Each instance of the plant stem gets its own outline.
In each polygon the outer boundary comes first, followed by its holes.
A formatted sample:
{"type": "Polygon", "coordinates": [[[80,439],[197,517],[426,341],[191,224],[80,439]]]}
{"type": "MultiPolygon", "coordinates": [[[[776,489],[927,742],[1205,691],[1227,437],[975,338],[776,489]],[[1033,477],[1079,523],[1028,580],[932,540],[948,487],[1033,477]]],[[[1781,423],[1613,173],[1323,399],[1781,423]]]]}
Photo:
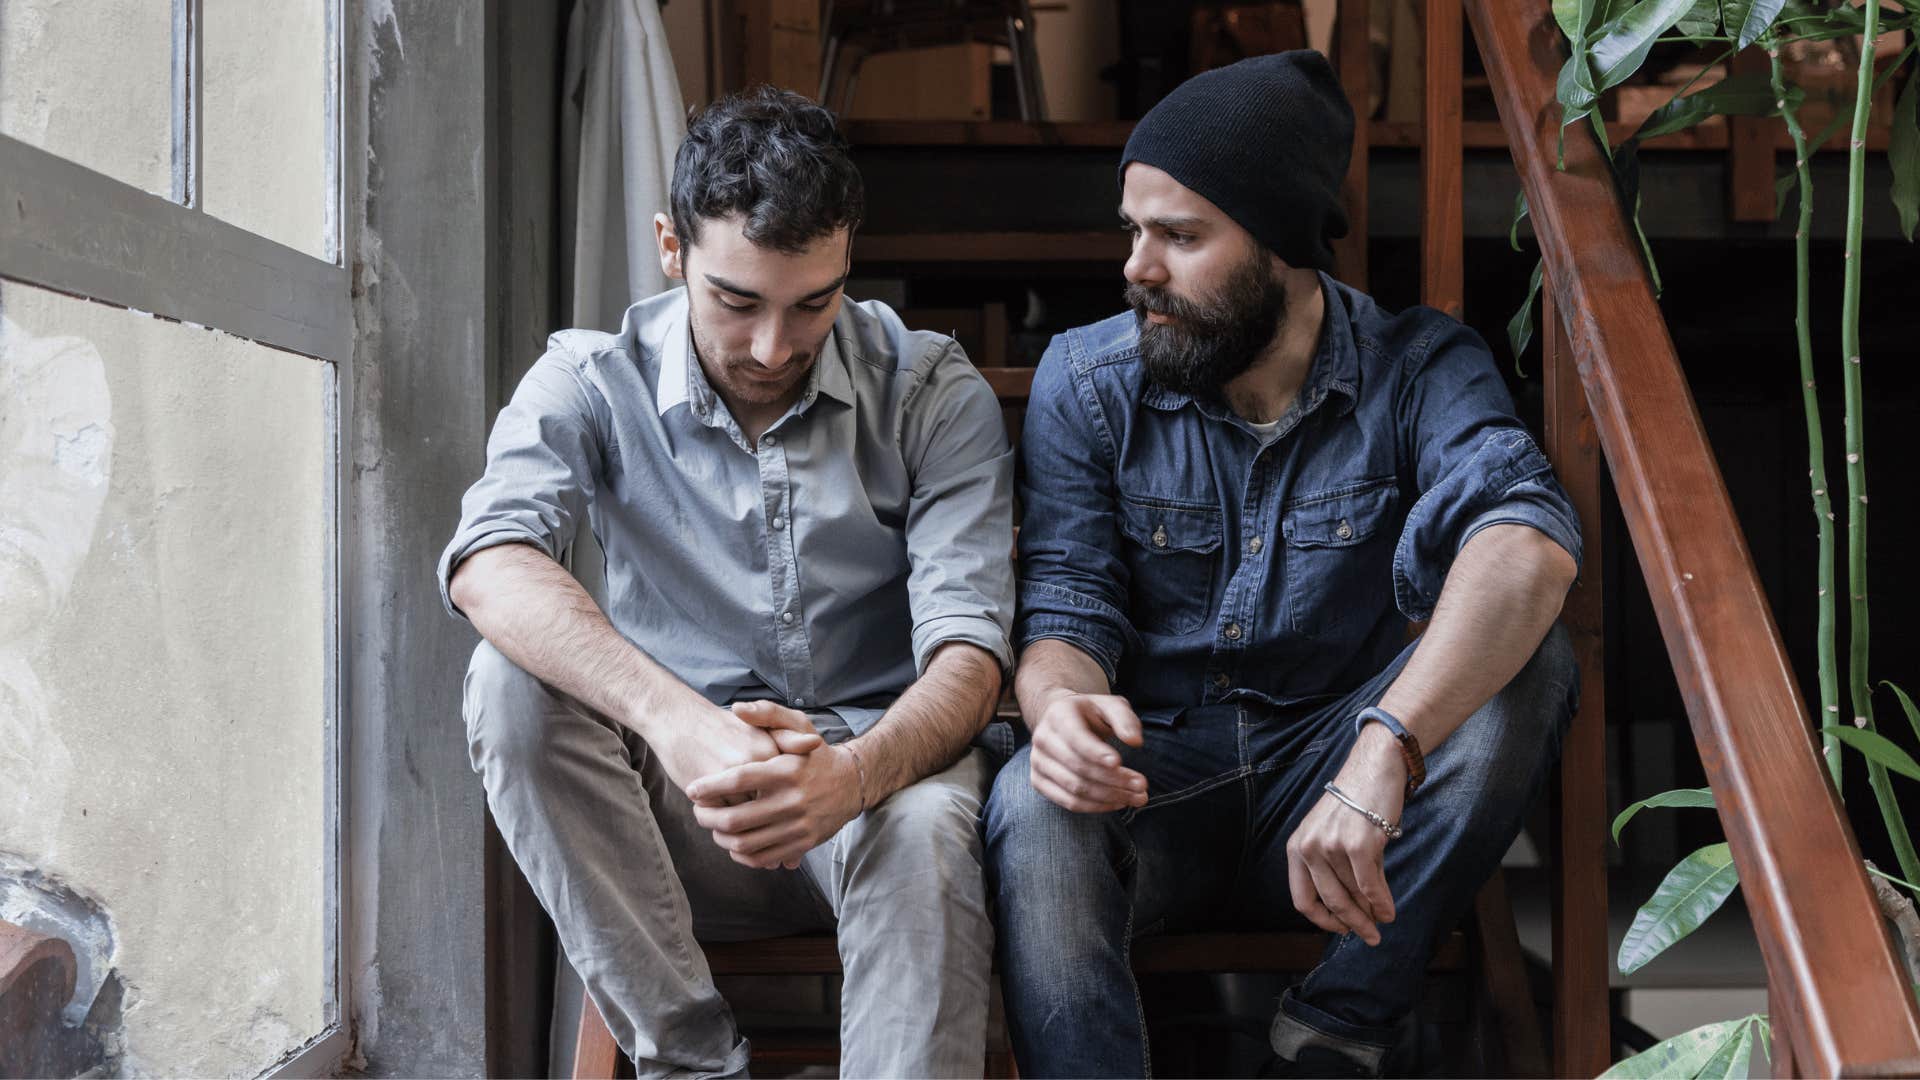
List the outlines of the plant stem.
{"type": "MultiPolygon", "coordinates": [[[[1817,597],[1817,645],[1821,724],[1839,721],[1839,694],[1835,630],[1835,527],[1826,469],[1823,426],[1819,408],[1811,334],[1810,303],[1810,238],[1813,210],[1813,184],[1806,137],[1787,89],[1776,41],[1767,42],[1772,88],[1793,141],[1798,183],[1798,218],[1795,239],[1796,298],[1795,321],[1810,466],[1810,485],[1818,530],[1817,597]]],[[[1823,752],[1836,793],[1843,792],[1843,763],[1837,738],[1829,734],[1823,735],[1823,752]]]]}
{"type": "MultiPolygon", "coordinates": [[[[1867,529],[1867,488],[1864,454],[1864,423],[1859,322],[1864,204],[1865,146],[1875,79],[1873,54],[1879,26],[1879,0],[1869,0],[1863,9],[1864,21],[1849,157],[1842,326],[1842,366],[1845,385],[1848,504],[1849,658],[1849,685],[1855,725],[1874,731],[1870,681],[1868,675],[1869,629],[1866,553],[1867,529]]],[[[1904,876],[1909,880],[1920,878],[1920,864],[1885,767],[1868,760],[1868,778],[1904,876]]]]}
{"type": "Polygon", "coordinates": [[[1880,870],[1869,862],[1866,867],[1869,873],[1904,887],[1920,896],[1920,887],[1913,884],[1901,878],[1892,875],[1880,870]]]}

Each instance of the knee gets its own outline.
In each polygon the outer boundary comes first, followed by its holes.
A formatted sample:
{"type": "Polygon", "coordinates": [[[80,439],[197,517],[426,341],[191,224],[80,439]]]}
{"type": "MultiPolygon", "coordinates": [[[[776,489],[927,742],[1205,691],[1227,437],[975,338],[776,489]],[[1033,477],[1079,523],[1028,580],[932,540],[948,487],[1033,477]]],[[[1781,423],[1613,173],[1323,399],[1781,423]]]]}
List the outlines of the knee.
{"type": "Polygon", "coordinates": [[[463,685],[463,711],[473,768],[484,776],[490,763],[508,771],[519,771],[547,758],[544,739],[551,726],[541,721],[554,704],[552,690],[503,655],[492,644],[482,640],[472,655],[463,685]]]}
{"type": "MultiPolygon", "coordinates": [[[[1069,811],[1044,798],[1030,783],[1029,748],[1023,748],[996,777],[985,815],[986,849],[995,890],[1004,905],[1017,904],[1021,897],[1082,897],[1093,879],[1110,879],[1126,860],[1124,834],[1119,814],[1086,814],[1069,811]]],[[[1058,913],[1052,902],[1043,900],[1036,906],[1058,913]]]]}

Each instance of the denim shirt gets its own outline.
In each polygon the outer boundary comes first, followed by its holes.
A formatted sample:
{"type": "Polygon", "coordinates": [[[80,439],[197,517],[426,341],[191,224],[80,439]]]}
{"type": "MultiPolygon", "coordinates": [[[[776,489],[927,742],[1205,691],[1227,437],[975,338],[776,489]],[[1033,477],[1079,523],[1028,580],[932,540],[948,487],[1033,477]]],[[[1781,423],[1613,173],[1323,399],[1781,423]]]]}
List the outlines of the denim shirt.
{"type": "Polygon", "coordinates": [[[1145,719],[1201,704],[1246,700],[1283,708],[1333,700],[1379,671],[1405,646],[1408,622],[1430,618],[1455,554],[1479,530],[1499,522],[1531,525],[1580,559],[1579,519],[1545,458],[1519,420],[1487,346],[1473,331],[1432,308],[1387,313],[1367,296],[1321,275],[1326,315],[1308,376],[1269,443],[1225,407],[1167,390],[1145,377],[1131,312],[1055,337],[1038,367],[1018,455],[1017,485],[1024,516],[1019,535],[1019,599],[1013,639],[1020,648],[1047,637],[1071,643],[1093,658],[1145,719]]]}
{"type": "Polygon", "coordinates": [[[589,526],[606,553],[604,612],[618,631],[715,704],[772,697],[798,709],[832,709],[857,733],[866,730],[948,641],[974,644],[1010,668],[1012,460],[999,405],[989,386],[950,337],[908,330],[893,311],[876,302],[843,304],[798,401],[755,442],[750,443],[706,378],[690,344],[687,291],[678,287],[631,306],[617,335],[575,329],[556,334],[494,423],[484,472],[463,498],[461,521],[438,563],[443,602],[457,616],[448,587],[457,565],[476,551],[504,543],[529,543],[556,559],[589,526]]]}

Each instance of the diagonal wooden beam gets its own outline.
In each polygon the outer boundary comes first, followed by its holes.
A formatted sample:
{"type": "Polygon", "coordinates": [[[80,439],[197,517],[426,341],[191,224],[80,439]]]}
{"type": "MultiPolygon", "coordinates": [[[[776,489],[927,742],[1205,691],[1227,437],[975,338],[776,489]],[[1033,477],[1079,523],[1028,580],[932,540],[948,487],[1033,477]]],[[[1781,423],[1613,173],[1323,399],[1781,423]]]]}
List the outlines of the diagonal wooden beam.
{"type": "Polygon", "coordinates": [[[1465,0],[1579,372],[1732,850],[1777,1003],[1775,1029],[1786,1034],[1797,1068],[1814,1075],[1920,1074],[1920,1014],[1867,882],[1856,842],[1818,756],[1807,711],[1658,304],[1599,148],[1582,127],[1567,130],[1564,171],[1555,171],[1560,116],[1553,87],[1565,53],[1546,0],[1465,0]]]}

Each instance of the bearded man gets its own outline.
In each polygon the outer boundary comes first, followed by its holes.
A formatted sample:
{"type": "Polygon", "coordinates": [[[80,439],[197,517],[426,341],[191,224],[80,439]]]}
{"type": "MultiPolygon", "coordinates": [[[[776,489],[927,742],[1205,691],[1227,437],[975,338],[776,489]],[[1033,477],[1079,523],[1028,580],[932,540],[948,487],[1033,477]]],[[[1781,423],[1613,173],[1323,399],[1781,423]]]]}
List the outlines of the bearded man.
{"type": "Polygon", "coordinates": [[[1150,1072],[1146,1032],[1128,958],[1130,938],[1166,930],[1320,928],[1335,933],[1318,967],[1283,996],[1270,1031],[1278,1069],[1307,1075],[1378,1074],[1419,991],[1419,971],[1511,843],[1555,756],[1578,691],[1570,647],[1555,621],[1579,563],[1577,515],[1514,410],[1486,345],[1469,329],[1431,308],[1392,313],[1324,273],[1346,224],[1338,201],[1352,137],[1352,112],[1323,56],[1303,51],[1254,58],[1190,79],[1140,121],[1122,156],[1120,215],[1134,242],[1126,268],[1128,313],[1057,336],[1038,367],[1021,447],[1017,695],[1032,738],[997,779],[986,818],[1008,1018],[1022,1076],[1138,1076],[1150,1072]],[[1411,646],[1409,622],[1431,621],[1411,646]]]}

